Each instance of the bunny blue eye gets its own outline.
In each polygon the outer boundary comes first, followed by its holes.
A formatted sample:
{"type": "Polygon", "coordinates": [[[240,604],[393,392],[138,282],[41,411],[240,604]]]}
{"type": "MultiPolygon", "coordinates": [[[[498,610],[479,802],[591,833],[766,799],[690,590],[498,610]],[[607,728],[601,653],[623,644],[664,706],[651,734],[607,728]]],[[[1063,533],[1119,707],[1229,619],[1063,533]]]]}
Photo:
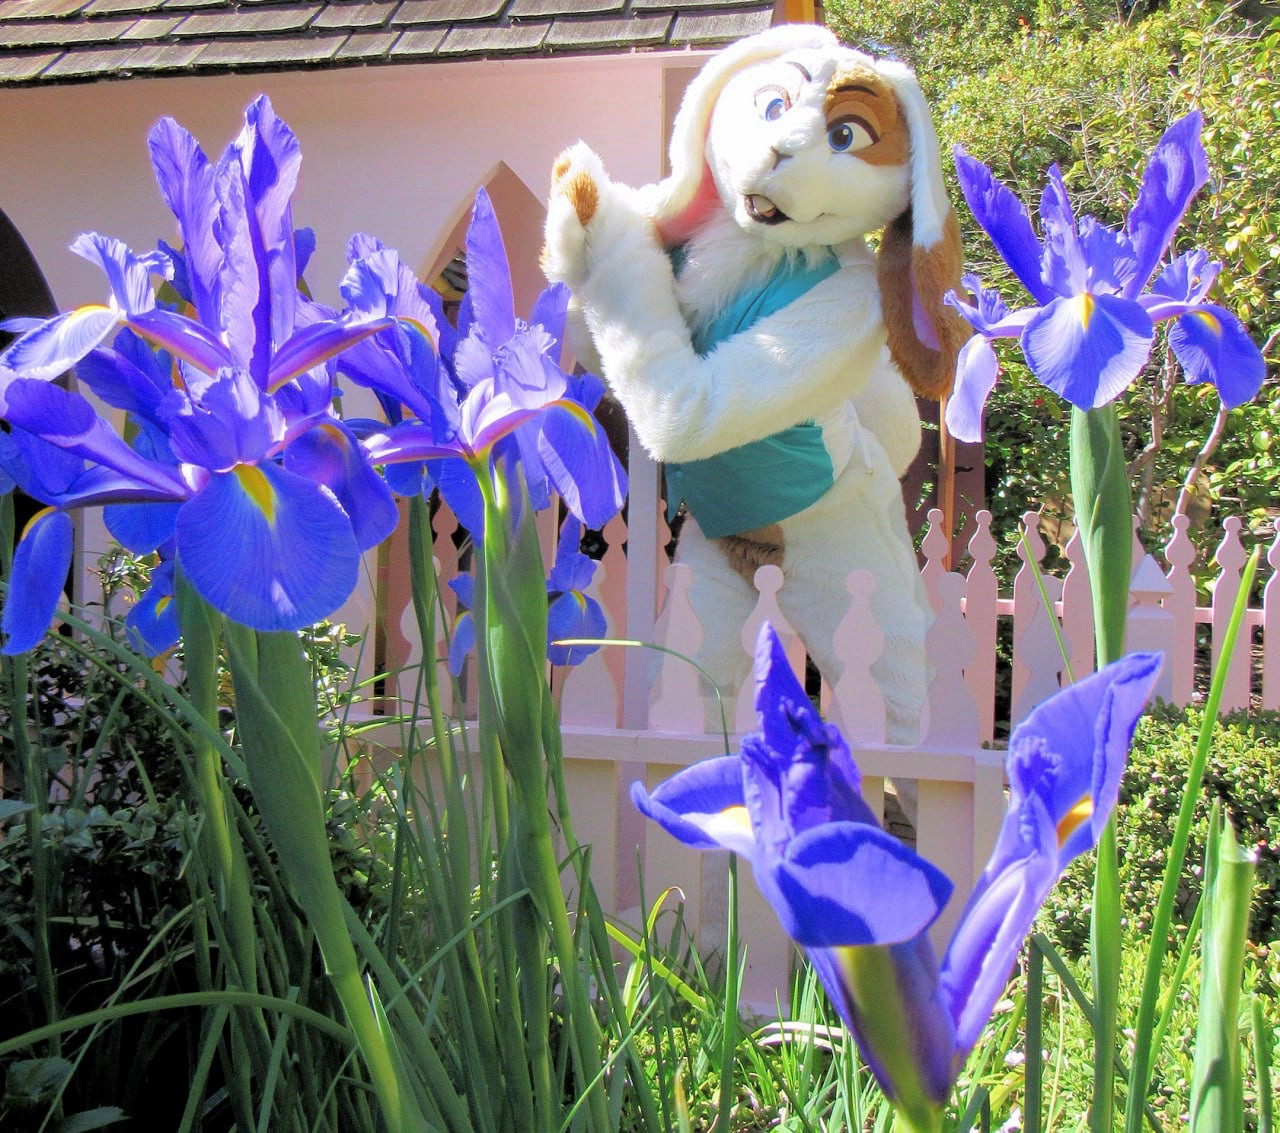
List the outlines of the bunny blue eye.
{"type": "Polygon", "coordinates": [[[845,152],[851,148],[856,138],[856,134],[853,128],[847,123],[838,123],[828,128],[828,140],[831,150],[835,152],[845,152]]]}
{"type": "Polygon", "coordinates": [[[757,111],[764,120],[771,122],[778,120],[791,106],[791,101],[787,92],[779,86],[771,85],[762,88],[755,93],[755,106],[757,111]]]}

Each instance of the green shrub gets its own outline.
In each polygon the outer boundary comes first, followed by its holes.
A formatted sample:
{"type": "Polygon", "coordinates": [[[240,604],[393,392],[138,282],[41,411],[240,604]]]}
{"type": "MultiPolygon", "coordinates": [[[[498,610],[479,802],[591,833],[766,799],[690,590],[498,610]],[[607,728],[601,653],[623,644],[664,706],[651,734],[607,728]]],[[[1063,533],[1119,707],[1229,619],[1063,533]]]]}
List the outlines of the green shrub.
{"type": "MultiPolygon", "coordinates": [[[[1198,902],[1209,811],[1215,798],[1221,801],[1243,845],[1256,845],[1258,857],[1256,889],[1249,934],[1251,942],[1262,947],[1280,939],[1280,712],[1228,715],[1217,724],[1194,819],[1189,849],[1175,904],[1174,931],[1183,935],[1198,902]]],[[[1168,848],[1200,726],[1201,711],[1158,705],[1140,722],[1121,789],[1117,828],[1126,928],[1142,939],[1157,902],[1168,848]]],[[[1089,854],[1071,866],[1044,906],[1041,922],[1063,950],[1079,956],[1087,945],[1094,858],[1089,854]]]]}

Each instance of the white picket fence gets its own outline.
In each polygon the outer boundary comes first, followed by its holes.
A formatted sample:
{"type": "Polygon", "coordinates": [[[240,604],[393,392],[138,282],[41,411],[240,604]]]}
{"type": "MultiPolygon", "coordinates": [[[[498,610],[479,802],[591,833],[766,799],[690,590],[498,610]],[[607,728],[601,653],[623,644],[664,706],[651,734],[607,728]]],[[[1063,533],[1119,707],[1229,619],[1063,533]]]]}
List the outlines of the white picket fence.
{"type": "MultiPolygon", "coordinates": [[[[950,873],[957,892],[934,932],[944,941],[992,848],[1005,805],[1002,754],[991,741],[1062,684],[1067,668],[1077,678],[1093,668],[1091,598],[1078,537],[1066,546],[1066,577],[1042,577],[1059,631],[1052,622],[1031,564],[1045,555],[1036,512],[1023,516],[1022,564],[1010,595],[1000,596],[992,565],[997,546],[985,511],[958,559],[969,563],[964,572],[946,570],[950,543],[934,511],[922,546],[923,580],[936,615],[926,643],[933,674],[919,747],[896,748],[884,743],[884,706],[869,671],[881,639],[868,608],[869,574],[849,578],[850,610],[835,632],[846,669],[835,688],[823,688],[823,708],[853,742],[869,805],[880,813],[885,778],[918,783],[917,850],[950,873]],[[1010,720],[997,721],[997,640],[1003,624],[1011,628],[1010,720]]],[[[648,903],[673,886],[702,951],[713,951],[724,939],[727,864],[723,855],[690,851],[638,816],[628,797],[635,779],[652,786],[681,767],[724,752],[723,737],[705,732],[695,671],[675,657],[640,648],[604,648],[575,670],[551,674],[561,689],[568,787],[577,838],[591,847],[592,875],[605,910],[639,924],[641,888],[648,903]]],[[[1246,559],[1238,517],[1225,520],[1210,606],[1199,606],[1190,567],[1195,557],[1185,518],[1178,517],[1160,564],[1136,544],[1129,619],[1129,648],[1160,649],[1167,656],[1157,695],[1186,704],[1206,675],[1197,673],[1197,636],[1208,630],[1215,664],[1246,559]]],[[[658,500],[656,470],[642,462],[632,469],[631,517],[658,517],[647,524],[615,518],[602,533],[607,546],[591,589],[609,618],[609,637],[657,642],[689,656],[697,651],[700,629],[687,601],[688,569],[670,565],[663,549],[670,539],[658,500]]],[[[1260,608],[1251,609],[1236,651],[1262,664],[1233,664],[1223,705],[1280,707],[1280,535],[1266,558],[1272,570],[1260,608]]],[[[785,991],[795,952],[754,886],[744,884],[742,920],[747,951],[744,1000],[767,1010],[785,991]]],[[[749,653],[759,624],[767,618],[780,630],[798,667],[804,659],[777,607],[781,572],[766,566],[756,574],[759,604],[742,637],[749,653]]],[[[391,588],[389,665],[422,657],[404,586],[391,588]]],[[[456,520],[442,507],[434,518],[436,557],[444,579],[457,573],[456,520]]],[[[731,729],[740,734],[754,726],[749,686],[729,709],[731,729]]],[[[549,563],[557,535],[548,512],[542,547],[549,563]]]]}

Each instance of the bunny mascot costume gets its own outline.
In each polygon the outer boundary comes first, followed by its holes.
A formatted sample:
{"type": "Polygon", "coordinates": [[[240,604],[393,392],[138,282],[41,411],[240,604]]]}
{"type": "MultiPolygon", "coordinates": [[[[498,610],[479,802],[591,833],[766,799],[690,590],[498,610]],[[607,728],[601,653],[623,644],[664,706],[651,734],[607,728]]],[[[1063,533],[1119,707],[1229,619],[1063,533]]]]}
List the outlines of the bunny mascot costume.
{"type": "Polygon", "coordinates": [[[845,581],[856,568],[873,573],[872,609],[886,642],[872,672],[885,698],[890,743],[916,742],[926,687],[924,637],[930,618],[907,529],[899,481],[920,446],[920,426],[913,395],[946,396],[967,327],[941,300],[959,281],[959,228],[944,191],[938,144],[919,86],[908,68],[845,48],[824,27],[786,24],[740,41],[713,57],[689,86],[673,127],[670,178],[638,189],[611,182],[597,156],[580,142],[554,164],[543,264],[548,277],[570,284],[587,340],[574,343],[584,361],[597,364],[646,450],[666,466],[668,505],[687,507],[676,556],[694,571],[690,599],[704,631],[700,663],[731,696],[749,672],[740,632],[758,597],[750,581],[759,565],[776,562],[786,577],[778,602],[829,683],[841,675],[831,636],[850,605],[845,581]],[[863,240],[882,232],[876,254],[863,240]]]}

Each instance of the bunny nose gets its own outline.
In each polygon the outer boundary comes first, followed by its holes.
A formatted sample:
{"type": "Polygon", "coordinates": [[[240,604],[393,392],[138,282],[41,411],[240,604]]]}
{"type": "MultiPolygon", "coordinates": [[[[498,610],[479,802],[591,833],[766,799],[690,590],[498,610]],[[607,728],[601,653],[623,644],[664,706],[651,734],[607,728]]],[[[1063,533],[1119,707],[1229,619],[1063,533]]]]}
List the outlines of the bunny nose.
{"type": "Polygon", "coordinates": [[[770,147],[774,158],[772,168],[776,169],[784,160],[789,159],[792,155],[781,151],[775,146],[770,147]]]}

